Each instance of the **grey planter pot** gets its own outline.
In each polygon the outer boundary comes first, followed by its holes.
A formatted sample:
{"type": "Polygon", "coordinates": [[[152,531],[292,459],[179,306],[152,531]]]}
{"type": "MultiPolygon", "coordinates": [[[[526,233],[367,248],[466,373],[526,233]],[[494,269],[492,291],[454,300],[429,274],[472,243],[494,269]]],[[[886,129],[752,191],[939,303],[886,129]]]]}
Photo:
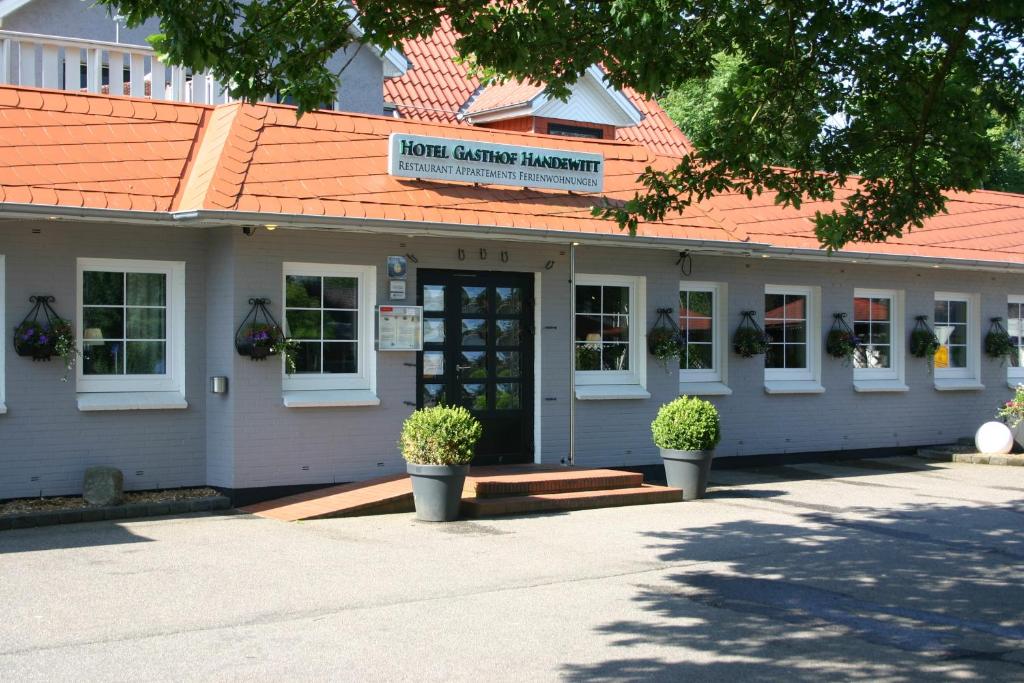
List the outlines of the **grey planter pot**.
{"type": "Polygon", "coordinates": [[[685,451],[661,448],[661,454],[665,470],[667,483],[669,487],[682,489],[683,493],[683,500],[690,500],[703,498],[706,491],[708,477],[713,457],[713,451],[685,451]]]}
{"type": "Polygon", "coordinates": [[[458,519],[465,478],[469,470],[469,465],[424,465],[407,463],[407,471],[411,479],[417,519],[434,522],[451,521],[458,519]]]}

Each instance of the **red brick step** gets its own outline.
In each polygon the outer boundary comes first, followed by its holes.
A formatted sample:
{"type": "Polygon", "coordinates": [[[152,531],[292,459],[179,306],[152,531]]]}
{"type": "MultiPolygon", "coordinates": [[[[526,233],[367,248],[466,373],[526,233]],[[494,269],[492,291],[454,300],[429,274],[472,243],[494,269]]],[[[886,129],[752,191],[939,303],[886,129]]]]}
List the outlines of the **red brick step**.
{"type": "Polygon", "coordinates": [[[467,481],[466,494],[471,497],[484,498],[546,494],[617,489],[638,488],[643,485],[643,475],[638,473],[601,469],[591,469],[581,470],[563,469],[552,471],[544,471],[475,477],[471,476],[467,481]]]}
{"type": "Polygon", "coordinates": [[[638,487],[598,490],[582,490],[554,493],[545,493],[530,495],[517,495],[494,498],[463,498],[461,511],[463,516],[473,518],[543,512],[576,510],[644,504],[682,502],[682,493],[680,489],[649,485],[642,485],[638,487]]]}

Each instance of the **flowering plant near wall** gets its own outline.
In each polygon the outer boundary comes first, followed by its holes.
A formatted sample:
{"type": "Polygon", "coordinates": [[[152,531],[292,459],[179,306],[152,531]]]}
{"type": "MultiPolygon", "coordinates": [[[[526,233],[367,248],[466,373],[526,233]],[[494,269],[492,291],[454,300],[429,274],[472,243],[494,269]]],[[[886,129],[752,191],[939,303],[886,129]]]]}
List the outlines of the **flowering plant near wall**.
{"type": "Polygon", "coordinates": [[[1003,405],[996,413],[996,417],[1003,420],[1011,429],[1015,429],[1024,419],[1024,384],[1018,384],[1016,388],[1014,397],[1003,405]]]}
{"type": "Polygon", "coordinates": [[[664,327],[657,327],[648,332],[648,347],[650,354],[656,358],[662,366],[667,370],[669,366],[669,362],[680,357],[683,350],[682,338],[679,331],[664,327]]]}
{"type": "Polygon", "coordinates": [[[286,337],[279,326],[271,324],[253,324],[246,328],[242,336],[244,344],[247,348],[247,355],[256,360],[260,360],[272,355],[282,355],[285,360],[287,374],[292,374],[296,372],[295,356],[298,346],[296,342],[286,337]]]}
{"type": "Polygon", "coordinates": [[[35,320],[25,320],[15,328],[14,337],[15,350],[19,355],[30,356],[35,360],[48,360],[53,356],[61,357],[65,366],[65,373],[61,380],[67,382],[74,367],[78,353],[75,342],[75,336],[70,322],[59,318],[54,318],[46,322],[35,320]]]}

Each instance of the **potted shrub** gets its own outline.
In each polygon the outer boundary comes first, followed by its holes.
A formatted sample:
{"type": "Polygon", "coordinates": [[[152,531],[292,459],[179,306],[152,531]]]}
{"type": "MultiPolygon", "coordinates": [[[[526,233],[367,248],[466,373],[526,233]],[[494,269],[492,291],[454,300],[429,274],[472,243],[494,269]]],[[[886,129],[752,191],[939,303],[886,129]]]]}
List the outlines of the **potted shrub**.
{"type": "Polygon", "coordinates": [[[417,518],[426,521],[450,521],[457,519],[465,479],[477,444],[482,434],[482,424],[463,407],[436,406],[414,411],[403,425],[399,444],[411,479],[417,518]]]}
{"type": "Polygon", "coordinates": [[[713,454],[713,450],[720,440],[720,423],[717,409],[708,401],[695,397],[683,396],[661,407],[651,426],[654,442],[660,448],[668,486],[682,490],[684,501],[704,497],[713,454]]]}

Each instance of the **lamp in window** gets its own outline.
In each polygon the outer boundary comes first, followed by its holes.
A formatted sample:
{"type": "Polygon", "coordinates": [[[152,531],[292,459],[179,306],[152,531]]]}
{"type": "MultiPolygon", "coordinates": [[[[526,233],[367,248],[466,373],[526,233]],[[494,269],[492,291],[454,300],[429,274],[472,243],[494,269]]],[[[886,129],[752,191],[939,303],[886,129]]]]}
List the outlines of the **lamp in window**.
{"type": "Polygon", "coordinates": [[[86,328],[83,333],[83,346],[95,346],[103,344],[103,336],[101,328],[86,328]]]}

